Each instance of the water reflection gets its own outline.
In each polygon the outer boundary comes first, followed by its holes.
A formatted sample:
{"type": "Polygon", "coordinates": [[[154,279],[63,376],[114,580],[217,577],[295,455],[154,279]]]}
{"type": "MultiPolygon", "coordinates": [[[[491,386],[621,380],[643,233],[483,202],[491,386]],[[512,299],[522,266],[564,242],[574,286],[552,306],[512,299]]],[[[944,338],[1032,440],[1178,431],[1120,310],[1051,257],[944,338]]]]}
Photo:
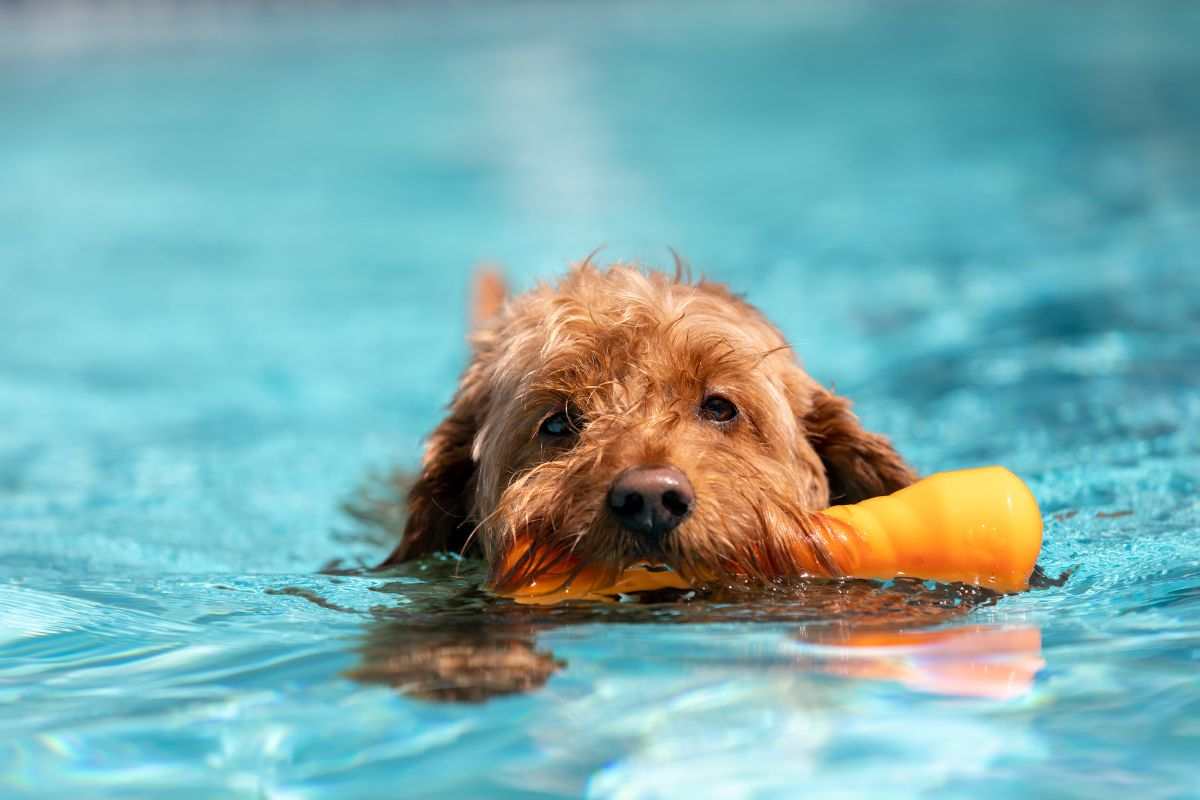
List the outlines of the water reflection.
{"type": "Polygon", "coordinates": [[[1035,677],[1045,665],[1041,650],[1041,631],[1033,626],[975,625],[933,630],[913,630],[861,629],[802,639],[812,647],[805,652],[812,660],[811,667],[826,673],[851,678],[894,681],[914,690],[936,694],[1012,700],[1031,690],[1035,677]]]}
{"type": "Polygon", "coordinates": [[[631,624],[784,623],[791,633],[781,640],[779,658],[745,668],[791,669],[858,679],[891,681],[920,692],[1001,699],[1024,695],[1043,666],[1040,630],[1031,626],[950,625],[975,609],[995,602],[999,596],[976,587],[935,585],[912,581],[804,581],[755,590],[727,586],[697,594],[658,594],[627,603],[527,607],[492,597],[479,590],[473,567],[440,576],[456,584],[452,592],[437,591],[438,580],[389,584],[380,589],[404,597],[404,605],[377,610],[360,649],[360,662],[347,674],[356,681],[389,686],[411,697],[438,702],[481,702],[498,697],[537,691],[569,664],[546,646],[543,634],[566,627],[612,623],[631,624]]]}

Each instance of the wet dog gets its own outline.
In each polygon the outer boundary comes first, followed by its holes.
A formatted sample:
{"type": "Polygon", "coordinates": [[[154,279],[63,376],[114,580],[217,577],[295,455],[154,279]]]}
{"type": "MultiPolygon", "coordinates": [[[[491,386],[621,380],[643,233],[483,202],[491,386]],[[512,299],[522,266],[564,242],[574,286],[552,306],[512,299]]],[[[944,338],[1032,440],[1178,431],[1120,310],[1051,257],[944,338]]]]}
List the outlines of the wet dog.
{"type": "Polygon", "coordinates": [[[806,374],[781,333],[756,309],[720,284],[620,265],[602,269],[585,260],[559,281],[508,300],[496,277],[483,282],[472,355],[447,414],[428,439],[419,475],[409,492],[403,538],[384,565],[393,565],[441,551],[482,555],[490,565],[493,587],[536,580],[537,559],[523,559],[513,568],[508,557],[515,544],[571,555],[581,562],[616,571],[645,560],[666,564],[684,575],[768,578],[797,574],[792,545],[813,514],[833,502],[851,503],[904,488],[916,475],[884,437],[864,430],[847,401],[806,374]]]}

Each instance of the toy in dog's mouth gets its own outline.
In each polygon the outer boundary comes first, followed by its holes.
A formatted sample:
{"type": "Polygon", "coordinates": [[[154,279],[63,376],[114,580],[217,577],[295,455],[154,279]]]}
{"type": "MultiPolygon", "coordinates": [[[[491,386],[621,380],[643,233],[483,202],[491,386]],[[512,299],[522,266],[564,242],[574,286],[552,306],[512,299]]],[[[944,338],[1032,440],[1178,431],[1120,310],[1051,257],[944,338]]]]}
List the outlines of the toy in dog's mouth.
{"type": "MultiPolygon", "coordinates": [[[[847,506],[836,506],[814,515],[811,530],[799,530],[786,562],[787,574],[766,575],[770,578],[813,577],[886,579],[912,577],[948,583],[967,583],[1003,593],[1027,590],[1042,543],[1042,519],[1033,493],[1015,474],[999,466],[936,474],[896,493],[847,506]]],[[[722,576],[689,569],[688,575],[653,561],[643,561],[621,569],[581,561],[567,552],[540,546],[532,540],[516,541],[491,577],[491,590],[525,604],[550,604],[572,600],[612,600],[625,595],[668,589],[686,590],[722,576]]],[[[762,578],[762,559],[743,572],[762,578]]],[[[725,564],[724,574],[738,574],[739,564],[725,564]]]]}
{"type": "Polygon", "coordinates": [[[572,600],[614,600],[625,596],[667,589],[688,590],[696,584],[664,564],[641,562],[622,569],[584,563],[565,555],[547,553],[518,544],[510,551],[503,567],[491,583],[492,592],[528,604],[552,604],[572,600]]]}

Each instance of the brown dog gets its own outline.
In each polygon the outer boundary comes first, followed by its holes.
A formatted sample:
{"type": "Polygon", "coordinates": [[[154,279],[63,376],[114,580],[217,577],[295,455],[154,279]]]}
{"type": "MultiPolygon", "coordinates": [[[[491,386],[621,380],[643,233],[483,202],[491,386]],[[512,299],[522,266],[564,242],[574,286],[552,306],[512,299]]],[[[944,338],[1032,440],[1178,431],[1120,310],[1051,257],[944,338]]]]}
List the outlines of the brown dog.
{"type": "Polygon", "coordinates": [[[504,586],[537,576],[503,567],[512,544],[519,540],[616,571],[635,562],[653,559],[685,574],[766,578],[798,573],[789,554],[814,513],[832,502],[852,502],[901,489],[916,477],[884,437],[864,431],[845,399],[822,387],[803,370],[780,333],[758,311],[720,285],[618,265],[602,270],[585,260],[556,285],[542,286],[505,303],[503,286],[494,277],[482,283],[482,321],[472,339],[474,353],[446,417],[428,441],[419,478],[410,491],[404,536],[385,566],[439,551],[482,552],[491,566],[492,585],[504,586]]]}

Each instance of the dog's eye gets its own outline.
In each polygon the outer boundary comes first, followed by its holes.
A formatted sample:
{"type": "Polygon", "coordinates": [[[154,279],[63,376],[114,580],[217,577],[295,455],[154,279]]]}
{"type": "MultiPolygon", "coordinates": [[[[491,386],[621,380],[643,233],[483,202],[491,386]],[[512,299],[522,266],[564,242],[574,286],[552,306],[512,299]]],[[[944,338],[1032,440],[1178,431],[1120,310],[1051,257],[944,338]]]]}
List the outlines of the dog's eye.
{"type": "Polygon", "coordinates": [[[700,413],[703,418],[710,421],[720,423],[728,423],[738,416],[738,409],[729,399],[719,395],[710,395],[703,400],[700,409],[700,413]]]}
{"type": "Polygon", "coordinates": [[[548,417],[542,422],[539,431],[540,435],[549,438],[563,438],[577,434],[582,427],[580,419],[565,409],[548,417]]]}

